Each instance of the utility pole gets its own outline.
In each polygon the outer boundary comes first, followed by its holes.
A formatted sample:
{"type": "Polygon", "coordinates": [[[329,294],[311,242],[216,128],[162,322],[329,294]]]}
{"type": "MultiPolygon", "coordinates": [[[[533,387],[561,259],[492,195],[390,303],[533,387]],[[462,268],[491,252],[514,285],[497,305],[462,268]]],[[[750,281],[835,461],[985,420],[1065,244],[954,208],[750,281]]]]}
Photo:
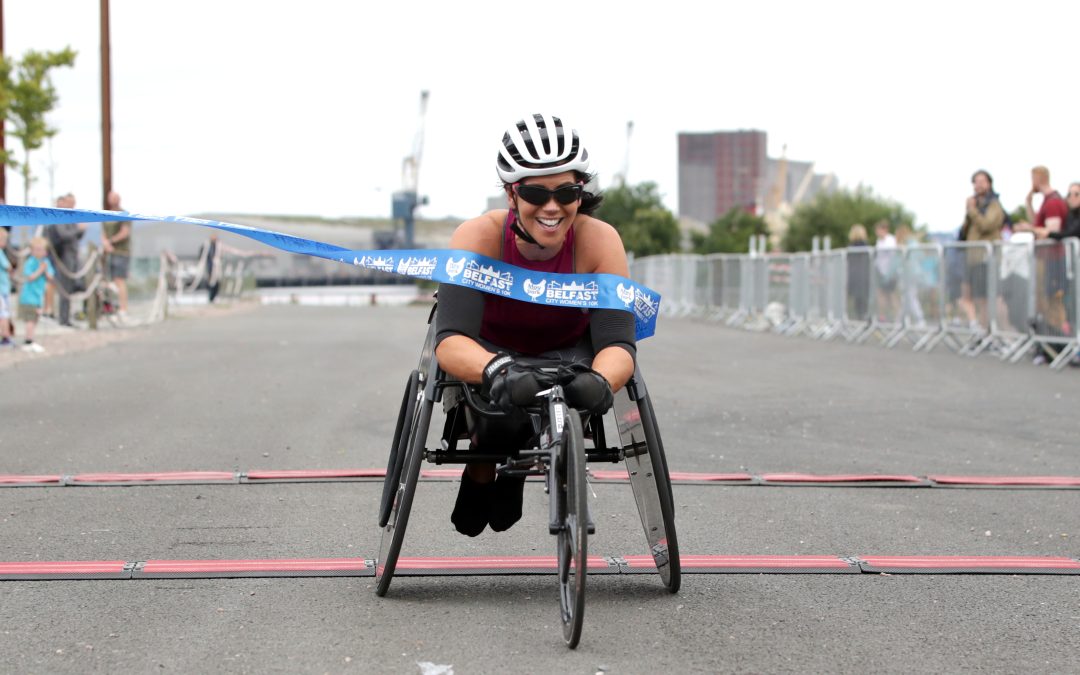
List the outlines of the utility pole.
{"type": "MultiPolygon", "coordinates": [[[[6,203],[6,166],[0,166],[0,202],[6,203]]],[[[4,58],[4,53],[3,36],[4,32],[3,27],[3,0],[0,0],[0,58],[4,58]]],[[[6,125],[6,119],[0,119],[0,151],[6,149],[4,132],[6,125]]]]}
{"type": "Polygon", "coordinates": [[[103,208],[108,208],[107,198],[112,189],[111,97],[111,74],[109,16],[109,0],[100,0],[101,82],[102,152],[103,208]]]}

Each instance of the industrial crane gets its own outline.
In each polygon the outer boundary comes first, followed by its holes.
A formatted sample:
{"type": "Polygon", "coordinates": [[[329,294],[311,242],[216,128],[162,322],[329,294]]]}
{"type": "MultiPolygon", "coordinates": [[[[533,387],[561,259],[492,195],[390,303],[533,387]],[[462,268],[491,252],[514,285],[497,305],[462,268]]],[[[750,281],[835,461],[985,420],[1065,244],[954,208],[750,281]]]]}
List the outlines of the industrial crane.
{"type": "Polygon", "coordinates": [[[623,161],[619,172],[615,177],[615,183],[616,187],[623,187],[627,184],[630,156],[630,146],[634,123],[631,119],[626,125],[626,142],[623,161]]]}
{"type": "Polygon", "coordinates": [[[427,197],[418,195],[418,179],[423,147],[425,117],[429,92],[423,89],[420,96],[419,119],[411,153],[402,160],[402,188],[392,194],[392,216],[396,230],[390,233],[377,233],[377,235],[389,234],[389,237],[378,236],[377,244],[382,248],[398,247],[408,249],[415,248],[415,212],[417,207],[428,203],[427,197]],[[397,226],[400,221],[404,236],[400,240],[397,236],[397,226]]]}

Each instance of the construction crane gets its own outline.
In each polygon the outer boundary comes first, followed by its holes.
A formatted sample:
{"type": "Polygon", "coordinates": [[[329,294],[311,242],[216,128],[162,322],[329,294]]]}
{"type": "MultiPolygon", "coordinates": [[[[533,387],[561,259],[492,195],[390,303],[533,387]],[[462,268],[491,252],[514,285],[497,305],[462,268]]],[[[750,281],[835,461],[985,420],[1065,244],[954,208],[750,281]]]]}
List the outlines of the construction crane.
{"type": "Polygon", "coordinates": [[[428,203],[428,197],[418,195],[418,183],[424,136],[424,125],[429,94],[428,90],[422,90],[420,96],[419,117],[411,153],[404,158],[402,164],[402,188],[392,194],[392,217],[394,221],[394,231],[389,233],[382,232],[376,233],[376,243],[381,248],[401,248],[410,249],[415,248],[415,212],[418,207],[428,203]],[[402,237],[397,236],[399,222],[403,233],[402,237]]]}
{"type": "Polygon", "coordinates": [[[626,142],[623,160],[620,170],[615,177],[615,183],[616,187],[623,187],[627,184],[630,156],[630,146],[634,123],[631,119],[626,125],[626,142]]]}

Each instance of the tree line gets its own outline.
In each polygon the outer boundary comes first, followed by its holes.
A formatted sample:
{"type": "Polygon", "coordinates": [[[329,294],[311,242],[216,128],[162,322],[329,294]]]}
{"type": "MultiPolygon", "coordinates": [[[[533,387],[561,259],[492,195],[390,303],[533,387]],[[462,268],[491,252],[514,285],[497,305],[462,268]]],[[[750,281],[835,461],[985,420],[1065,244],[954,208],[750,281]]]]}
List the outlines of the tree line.
{"type": "MultiPolygon", "coordinates": [[[[847,247],[849,228],[858,222],[866,226],[873,244],[873,225],[884,220],[894,229],[901,224],[914,225],[914,215],[897,202],[878,196],[869,188],[861,186],[854,189],[843,189],[830,193],[819,193],[813,201],[799,205],[791,216],[780,246],[786,251],[810,251],[814,237],[829,237],[833,247],[847,247]]],[[[627,250],[637,256],[646,256],[685,250],[680,227],[674,215],[664,207],[657,184],[650,182],[634,185],[616,186],[604,192],[604,199],[595,216],[612,225],[619,231],[627,250]]],[[[691,232],[687,243],[690,251],[701,254],[716,253],[747,253],[751,236],[770,234],[765,218],[740,208],[734,208],[709,224],[706,233],[691,232]]]]}

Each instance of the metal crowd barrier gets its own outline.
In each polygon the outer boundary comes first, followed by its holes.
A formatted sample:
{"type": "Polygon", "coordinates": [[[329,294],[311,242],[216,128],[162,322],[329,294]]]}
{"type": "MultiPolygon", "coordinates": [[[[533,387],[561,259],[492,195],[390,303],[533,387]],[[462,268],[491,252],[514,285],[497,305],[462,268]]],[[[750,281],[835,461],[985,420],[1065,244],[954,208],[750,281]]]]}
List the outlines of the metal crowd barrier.
{"type": "Polygon", "coordinates": [[[857,343],[876,342],[889,349],[905,343],[914,351],[929,352],[942,345],[958,354],[971,357],[990,353],[1005,361],[1017,362],[1032,354],[1060,370],[1080,354],[1080,239],[1010,242],[956,242],[878,249],[865,246],[809,253],[761,254],[662,255],[635,259],[631,266],[631,277],[663,295],[662,312],[672,316],[695,316],[750,330],[857,343]]]}

